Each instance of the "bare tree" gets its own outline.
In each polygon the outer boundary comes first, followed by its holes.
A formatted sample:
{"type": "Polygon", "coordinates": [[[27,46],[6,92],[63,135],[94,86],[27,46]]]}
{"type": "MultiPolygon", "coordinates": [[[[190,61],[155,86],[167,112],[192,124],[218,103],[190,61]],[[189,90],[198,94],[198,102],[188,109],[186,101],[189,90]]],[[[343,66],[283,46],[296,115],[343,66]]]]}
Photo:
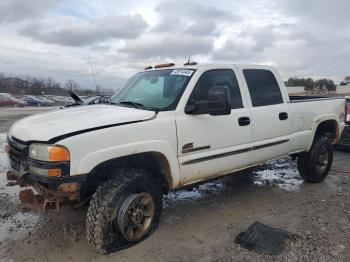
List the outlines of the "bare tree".
{"type": "Polygon", "coordinates": [[[64,86],[68,91],[72,91],[77,92],[81,90],[81,89],[80,85],[73,80],[71,79],[70,79],[66,81],[64,85],[64,86]]]}
{"type": "Polygon", "coordinates": [[[102,87],[100,85],[96,85],[96,93],[97,95],[101,95],[102,87]]]}

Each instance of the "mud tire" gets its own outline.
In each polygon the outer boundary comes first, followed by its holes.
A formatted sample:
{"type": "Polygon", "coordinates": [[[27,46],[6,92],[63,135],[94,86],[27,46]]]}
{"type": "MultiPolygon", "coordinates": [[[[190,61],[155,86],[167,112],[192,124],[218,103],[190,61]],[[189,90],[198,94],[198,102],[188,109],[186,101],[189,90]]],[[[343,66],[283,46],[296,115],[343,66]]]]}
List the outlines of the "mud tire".
{"type": "Polygon", "coordinates": [[[106,182],[100,186],[92,197],[88,211],[86,221],[86,235],[90,247],[100,254],[106,254],[129,247],[143,240],[152,234],[158,225],[161,214],[162,206],[162,188],[160,182],[155,176],[145,170],[133,168],[126,168],[115,171],[114,178],[106,182]],[[124,200],[131,194],[145,192],[151,196],[155,204],[155,211],[153,221],[147,234],[136,242],[128,242],[118,228],[116,221],[118,212],[121,207],[124,200]]]}
{"type": "Polygon", "coordinates": [[[311,148],[309,152],[302,153],[298,158],[298,169],[301,176],[306,182],[314,183],[318,183],[324,180],[328,174],[331,168],[333,161],[333,147],[328,136],[322,136],[320,137],[316,137],[311,148]],[[317,166],[319,163],[320,155],[326,151],[327,157],[326,156],[327,162],[321,170],[317,166]]]}

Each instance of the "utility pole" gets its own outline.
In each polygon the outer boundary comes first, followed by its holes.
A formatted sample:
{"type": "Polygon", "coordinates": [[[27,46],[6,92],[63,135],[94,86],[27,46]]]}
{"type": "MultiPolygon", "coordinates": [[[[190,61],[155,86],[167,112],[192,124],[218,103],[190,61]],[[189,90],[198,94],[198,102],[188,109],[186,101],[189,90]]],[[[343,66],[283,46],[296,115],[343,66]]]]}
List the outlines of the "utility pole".
{"type": "Polygon", "coordinates": [[[99,93],[99,89],[98,89],[96,80],[94,71],[92,62],[91,61],[89,54],[88,57],[91,68],[93,77],[95,85],[95,90],[96,88],[97,95],[101,95],[99,93]]]}

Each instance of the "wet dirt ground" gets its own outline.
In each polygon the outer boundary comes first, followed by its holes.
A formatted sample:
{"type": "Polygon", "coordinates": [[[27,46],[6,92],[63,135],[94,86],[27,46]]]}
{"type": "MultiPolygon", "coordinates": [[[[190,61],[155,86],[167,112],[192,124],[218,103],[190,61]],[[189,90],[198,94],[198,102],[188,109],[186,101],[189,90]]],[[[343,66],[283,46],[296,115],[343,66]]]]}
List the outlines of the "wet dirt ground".
{"type": "MultiPolygon", "coordinates": [[[[335,150],[333,170],[323,183],[315,184],[306,184],[299,177],[295,162],[288,158],[271,161],[263,166],[203,184],[191,191],[183,190],[170,193],[164,200],[164,208],[159,227],[154,234],[140,244],[119,252],[103,256],[90,251],[84,233],[87,206],[77,210],[65,206],[58,214],[54,211],[44,214],[21,211],[18,199],[18,187],[6,187],[5,172],[6,159],[2,148],[0,148],[0,261],[171,261],[176,262],[185,261],[350,261],[350,175],[340,171],[350,171],[350,153],[335,150]],[[297,235],[296,239],[289,242],[282,253],[276,256],[265,255],[246,250],[234,243],[234,237],[256,221],[290,231],[297,235]]],[[[0,109],[0,145],[5,141],[9,126],[17,119],[29,114],[25,109],[0,109]]]]}

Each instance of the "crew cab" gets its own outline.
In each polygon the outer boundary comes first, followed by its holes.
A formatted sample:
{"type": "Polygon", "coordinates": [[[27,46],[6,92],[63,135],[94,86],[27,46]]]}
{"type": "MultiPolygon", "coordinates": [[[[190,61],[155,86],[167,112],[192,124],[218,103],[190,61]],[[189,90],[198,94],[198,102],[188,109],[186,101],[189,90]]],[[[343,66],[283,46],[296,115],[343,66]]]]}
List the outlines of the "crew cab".
{"type": "Polygon", "coordinates": [[[170,191],[261,164],[265,161],[289,155],[298,159],[299,174],[308,182],[320,182],[327,176],[333,161],[332,144],[337,142],[345,124],[345,100],[340,98],[290,97],[279,74],[273,67],[254,65],[199,65],[195,63],[188,63],[182,66],[168,64],[149,67],[133,76],[121,91],[114,95],[107,104],[70,108],[31,116],[14,123],[8,135],[8,150],[12,175],[16,176],[21,183],[30,184],[42,198],[60,204],[68,202],[89,203],[86,224],[86,232],[89,245],[98,252],[104,254],[133,245],[149,236],[157,228],[162,208],[162,197],[170,191]]]}

